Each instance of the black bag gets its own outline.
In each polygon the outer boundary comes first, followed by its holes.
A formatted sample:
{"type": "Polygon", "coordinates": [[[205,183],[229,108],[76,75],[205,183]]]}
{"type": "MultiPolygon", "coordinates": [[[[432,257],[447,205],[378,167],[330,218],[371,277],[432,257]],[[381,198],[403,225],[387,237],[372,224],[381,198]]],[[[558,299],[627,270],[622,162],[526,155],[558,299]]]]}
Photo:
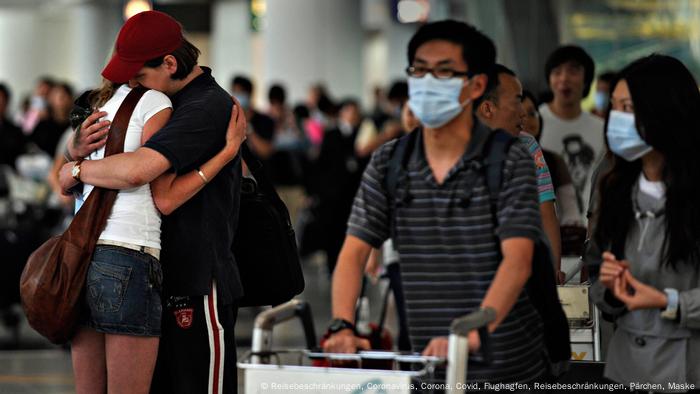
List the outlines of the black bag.
{"type": "Polygon", "coordinates": [[[306,206],[300,211],[296,222],[297,236],[297,242],[299,249],[299,253],[301,257],[307,257],[314,253],[323,249],[326,242],[326,236],[320,216],[320,204],[318,196],[314,196],[309,199],[306,206]]]}
{"type": "Polygon", "coordinates": [[[255,179],[246,177],[242,178],[239,221],[232,248],[238,267],[244,294],[239,301],[239,307],[276,305],[286,302],[303,291],[305,284],[297,248],[295,235],[287,208],[280,198],[264,172],[261,161],[249,149],[245,143],[241,145],[242,157],[255,179]]]}
{"type": "MultiPolygon", "coordinates": [[[[556,376],[568,370],[568,361],[571,356],[570,340],[568,323],[558,296],[552,255],[549,244],[543,231],[540,231],[539,238],[535,243],[531,274],[525,287],[528,295],[533,305],[537,310],[543,322],[543,336],[550,363],[550,372],[556,376]]],[[[509,148],[516,138],[502,130],[494,130],[489,136],[481,151],[482,170],[489,190],[491,214],[493,222],[498,224],[497,209],[497,204],[501,186],[503,168],[509,148]]],[[[401,138],[396,145],[389,162],[385,184],[390,196],[396,196],[398,183],[405,170],[418,133],[414,132],[401,138]]],[[[392,217],[392,237],[395,238],[395,225],[392,217]]]]}

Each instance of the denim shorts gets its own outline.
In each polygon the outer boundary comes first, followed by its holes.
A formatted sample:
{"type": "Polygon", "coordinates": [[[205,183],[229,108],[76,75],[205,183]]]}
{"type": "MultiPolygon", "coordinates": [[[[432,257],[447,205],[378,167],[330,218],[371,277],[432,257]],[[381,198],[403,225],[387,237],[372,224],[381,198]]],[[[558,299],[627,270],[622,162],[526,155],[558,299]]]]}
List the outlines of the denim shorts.
{"type": "Polygon", "coordinates": [[[110,245],[97,245],[87,273],[85,292],[85,309],[82,320],[84,324],[102,333],[144,336],[160,336],[162,307],[161,300],[162,272],[160,262],[151,255],[138,251],[110,245]]]}

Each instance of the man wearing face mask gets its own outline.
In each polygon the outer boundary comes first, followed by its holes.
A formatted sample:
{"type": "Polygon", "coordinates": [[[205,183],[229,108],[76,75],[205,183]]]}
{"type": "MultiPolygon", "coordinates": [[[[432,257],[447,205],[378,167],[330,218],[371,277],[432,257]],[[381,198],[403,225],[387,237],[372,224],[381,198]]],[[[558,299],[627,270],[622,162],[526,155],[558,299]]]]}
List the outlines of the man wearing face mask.
{"type": "MultiPolygon", "coordinates": [[[[364,265],[372,247],[378,248],[390,235],[397,247],[412,349],[429,356],[447,357],[449,326],[453,319],[484,307],[496,309],[496,320],[489,325],[493,363],[469,362],[469,382],[532,382],[546,375],[546,361],[541,318],[522,289],[531,273],[534,243],[541,228],[534,163],[525,146],[517,142],[510,146],[503,168],[502,183],[496,209],[497,224],[492,220],[488,190],[480,167],[482,149],[492,131],[473,116],[473,101],[483,96],[496,56],[495,47],[489,38],[465,23],[449,20],[426,24],[415,33],[408,46],[409,107],[423,126],[411,135],[415,143],[406,147],[407,163],[391,200],[386,183],[389,163],[397,143],[393,140],[375,152],[365,172],[353,205],[346,237],[333,278],[332,301],[333,320],[328,330],[324,348],[329,351],[350,352],[369,347],[368,342],[355,336],[354,312],[364,265]]],[[[477,332],[471,332],[468,339],[473,362],[481,360],[480,344],[477,332]]]]}
{"type": "Polygon", "coordinates": [[[324,232],[325,239],[323,248],[327,257],[328,274],[332,274],[345,237],[346,227],[346,222],[350,212],[354,196],[360,183],[362,172],[367,164],[369,158],[360,158],[355,151],[355,144],[363,118],[358,102],[354,99],[347,99],[340,104],[339,118],[336,126],[326,131],[321,146],[318,157],[313,163],[313,176],[316,180],[316,196],[319,200],[319,216],[324,232]]]}
{"type": "Polygon", "coordinates": [[[594,97],[594,107],[591,111],[593,114],[603,119],[605,118],[608,108],[610,100],[611,88],[615,83],[617,76],[617,74],[613,72],[609,71],[603,73],[598,76],[596,84],[596,89],[594,97]]]}
{"type": "Polygon", "coordinates": [[[253,103],[254,86],[250,79],[241,75],[237,75],[232,79],[231,86],[232,95],[238,99],[245,111],[249,129],[248,138],[248,142],[252,150],[264,161],[270,158],[274,152],[273,143],[275,126],[274,121],[270,117],[255,110],[253,103]]]}

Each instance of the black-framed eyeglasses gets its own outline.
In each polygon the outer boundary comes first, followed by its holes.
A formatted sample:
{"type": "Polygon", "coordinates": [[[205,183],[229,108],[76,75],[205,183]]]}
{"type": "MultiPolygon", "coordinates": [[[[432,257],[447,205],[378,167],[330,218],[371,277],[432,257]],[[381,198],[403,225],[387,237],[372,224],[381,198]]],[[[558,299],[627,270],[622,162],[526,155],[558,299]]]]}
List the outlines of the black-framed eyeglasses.
{"type": "Polygon", "coordinates": [[[469,76],[472,74],[467,71],[459,71],[449,68],[445,67],[431,68],[420,66],[410,66],[405,69],[406,74],[411,77],[421,78],[430,73],[437,79],[449,79],[455,77],[469,76]]]}

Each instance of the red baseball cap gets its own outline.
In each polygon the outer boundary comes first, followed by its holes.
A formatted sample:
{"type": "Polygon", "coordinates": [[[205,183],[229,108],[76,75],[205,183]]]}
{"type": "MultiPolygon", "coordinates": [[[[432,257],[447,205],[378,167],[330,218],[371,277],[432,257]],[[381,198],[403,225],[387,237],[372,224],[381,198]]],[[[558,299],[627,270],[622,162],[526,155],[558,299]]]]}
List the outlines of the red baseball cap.
{"type": "Polygon", "coordinates": [[[128,19],[120,31],[115,46],[115,53],[110,61],[101,73],[104,78],[115,83],[121,83],[126,82],[136,74],[144,65],[148,61],[171,53],[181,46],[183,38],[181,27],[177,21],[167,14],[156,11],[146,11],[137,14],[128,19]]]}

